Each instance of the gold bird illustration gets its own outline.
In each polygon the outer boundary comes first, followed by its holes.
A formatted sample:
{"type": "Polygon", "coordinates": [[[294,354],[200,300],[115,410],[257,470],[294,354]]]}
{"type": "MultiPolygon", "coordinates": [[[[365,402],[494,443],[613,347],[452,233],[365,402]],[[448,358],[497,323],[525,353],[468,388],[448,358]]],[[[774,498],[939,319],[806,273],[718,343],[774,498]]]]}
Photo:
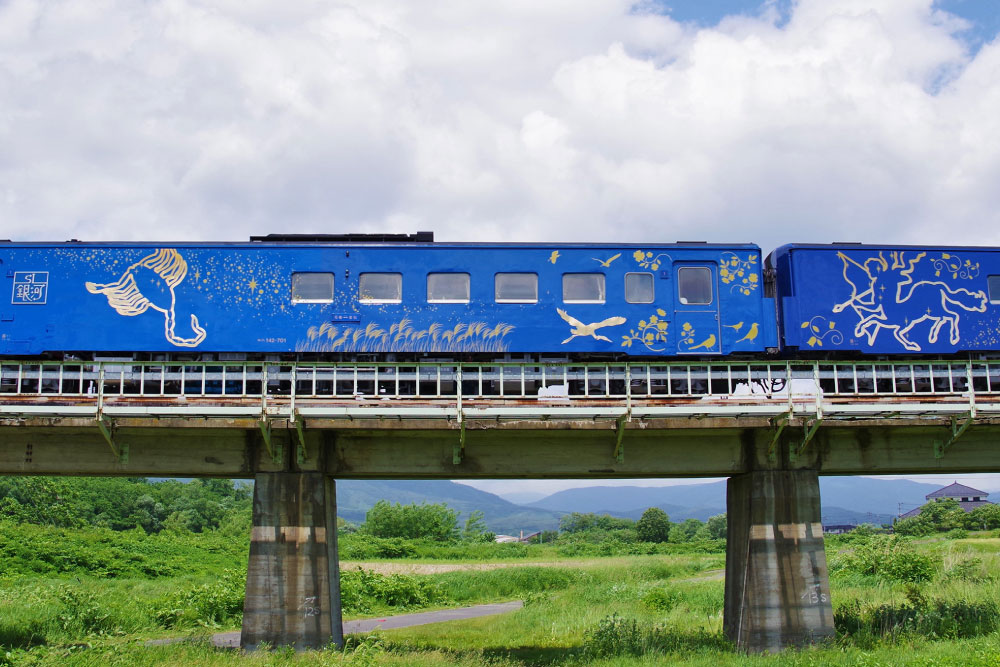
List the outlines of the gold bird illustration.
{"type": "Polygon", "coordinates": [[[557,311],[561,318],[571,325],[570,337],[562,341],[563,345],[578,336],[590,336],[598,340],[603,340],[609,342],[613,342],[605,336],[596,334],[596,330],[604,327],[620,325],[626,323],[626,318],[618,316],[608,318],[600,322],[585,324],[570,315],[561,309],[557,308],[557,311]]]}
{"type": "Polygon", "coordinates": [[[744,323],[745,322],[741,321],[737,323],[732,325],[723,325],[724,327],[733,329],[734,331],[739,332],[742,327],[744,323]]]}
{"type": "Polygon", "coordinates": [[[609,268],[611,263],[620,257],[622,253],[618,253],[611,257],[606,260],[602,260],[597,258],[591,258],[595,261],[599,262],[603,268],[609,268]]]}
{"type": "Polygon", "coordinates": [[[711,334],[710,336],[701,343],[688,349],[691,350],[696,350],[702,348],[708,350],[714,348],[716,344],[716,338],[715,334],[711,334]]]}
{"type": "Polygon", "coordinates": [[[549,259],[550,263],[555,264],[560,256],[560,252],[558,250],[554,250],[550,255],[549,259]]]}
{"type": "Polygon", "coordinates": [[[745,341],[754,342],[759,332],[758,322],[757,324],[756,322],[752,324],[747,333],[744,337],[736,341],[737,343],[745,341]]]}

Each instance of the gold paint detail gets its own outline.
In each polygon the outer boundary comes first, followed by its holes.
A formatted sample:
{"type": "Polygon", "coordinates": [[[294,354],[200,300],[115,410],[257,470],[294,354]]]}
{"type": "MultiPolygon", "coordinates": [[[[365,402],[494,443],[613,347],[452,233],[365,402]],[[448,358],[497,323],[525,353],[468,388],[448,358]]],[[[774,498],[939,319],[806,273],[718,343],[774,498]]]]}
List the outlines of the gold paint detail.
{"type": "Polygon", "coordinates": [[[843,278],[851,288],[849,299],[832,307],[834,313],[839,313],[850,307],[860,318],[853,332],[855,337],[866,339],[869,346],[873,345],[880,331],[886,328],[905,349],[916,352],[922,351],[921,343],[910,337],[914,327],[924,321],[932,322],[927,334],[927,343],[933,344],[937,342],[941,329],[948,325],[950,344],[957,345],[960,341],[960,311],[985,313],[988,301],[986,292],[953,287],[941,280],[914,280],[913,273],[927,254],[924,250],[911,259],[905,259],[905,251],[893,251],[889,253],[890,263],[882,252],[867,259],[862,263],[849,258],[842,252],[837,253],[843,264],[843,278]],[[920,318],[910,321],[904,321],[913,311],[906,305],[912,299],[933,303],[920,318]],[[876,299],[876,294],[886,282],[890,288],[890,297],[876,299]],[[914,295],[928,292],[930,296],[914,299],[914,295]]]}
{"type": "Polygon", "coordinates": [[[570,331],[571,335],[561,342],[564,344],[579,336],[590,336],[597,340],[612,342],[608,337],[596,333],[597,330],[609,326],[616,326],[626,323],[626,318],[620,316],[616,316],[597,322],[586,324],[571,316],[564,310],[557,308],[557,312],[561,318],[567,322],[571,327],[570,331]]]}
{"type": "Polygon", "coordinates": [[[611,263],[620,258],[622,253],[618,253],[605,260],[602,260],[598,258],[592,258],[593,260],[598,262],[603,268],[610,268],[611,263]]]}
{"type": "Polygon", "coordinates": [[[980,271],[980,267],[979,263],[973,263],[967,259],[963,260],[960,256],[949,253],[942,253],[941,257],[931,260],[935,270],[935,276],[939,278],[942,272],[949,273],[953,279],[972,279],[978,276],[980,271]]]}
{"type": "Polygon", "coordinates": [[[87,281],[84,286],[91,294],[105,294],[109,304],[120,316],[137,316],[151,308],[165,315],[165,337],[171,344],[181,347],[195,347],[205,340],[207,333],[200,325],[196,315],[190,313],[190,325],[195,336],[188,339],[175,334],[176,287],[186,278],[188,268],[187,263],[175,249],[160,249],[129,266],[117,282],[102,284],[87,281]],[[164,292],[164,286],[169,293],[169,304],[153,302],[140,288],[140,282],[149,288],[147,293],[164,292]]]}
{"type": "Polygon", "coordinates": [[[681,329],[678,344],[686,345],[686,351],[693,351],[702,349],[710,351],[716,347],[717,341],[717,336],[713,333],[709,334],[705,339],[696,344],[697,333],[693,326],[688,322],[684,322],[681,329]]]}
{"type": "Polygon", "coordinates": [[[716,345],[717,339],[715,334],[710,334],[707,338],[700,343],[689,348],[687,348],[691,351],[701,349],[710,350],[714,349],[716,345]]]}
{"type": "Polygon", "coordinates": [[[693,345],[695,339],[696,331],[689,322],[684,322],[681,329],[680,336],[680,342],[686,345],[693,345]]]}
{"type": "Polygon", "coordinates": [[[723,284],[730,285],[731,292],[735,290],[745,295],[749,295],[756,290],[759,284],[759,274],[757,270],[757,256],[749,253],[744,260],[736,254],[731,252],[725,252],[721,257],[719,267],[719,276],[723,284]]]}
{"type": "Polygon", "coordinates": [[[557,250],[555,250],[551,252],[551,253],[548,261],[554,265],[557,261],[560,256],[560,252],[557,250]]]}
{"type": "Polygon", "coordinates": [[[810,347],[822,347],[825,339],[829,337],[831,342],[836,345],[842,344],[844,339],[843,335],[840,331],[836,329],[836,322],[829,320],[821,315],[816,315],[810,319],[802,322],[801,329],[808,329],[811,335],[807,342],[810,347]]]}
{"type": "Polygon", "coordinates": [[[751,325],[746,334],[741,338],[735,341],[735,343],[738,343],[746,341],[752,343],[754,343],[756,339],[759,334],[759,324],[755,322],[751,324],[751,325]]]}
{"type": "Polygon", "coordinates": [[[633,343],[639,343],[645,346],[649,351],[656,352],[664,351],[666,347],[656,347],[657,343],[667,343],[669,322],[664,319],[668,313],[662,309],[657,309],[655,313],[650,315],[647,319],[640,320],[636,329],[630,329],[629,334],[623,336],[622,347],[632,347],[633,343]]]}
{"type": "Polygon", "coordinates": [[[673,261],[670,255],[665,253],[660,253],[655,255],[649,251],[637,250],[632,254],[635,261],[642,267],[654,271],[658,270],[665,260],[673,261]]]}
{"type": "Polygon", "coordinates": [[[335,352],[368,351],[373,352],[394,351],[417,352],[506,352],[507,345],[504,339],[515,327],[502,321],[492,326],[485,322],[461,322],[449,327],[437,322],[431,323],[427,328],[417,329],[410,318],[403,318],[384,329],[372,322],[364,326],[347,326],[342,328],[329,322],[307,328],[307,340],[298,342],[297,351],[335,352]]]}

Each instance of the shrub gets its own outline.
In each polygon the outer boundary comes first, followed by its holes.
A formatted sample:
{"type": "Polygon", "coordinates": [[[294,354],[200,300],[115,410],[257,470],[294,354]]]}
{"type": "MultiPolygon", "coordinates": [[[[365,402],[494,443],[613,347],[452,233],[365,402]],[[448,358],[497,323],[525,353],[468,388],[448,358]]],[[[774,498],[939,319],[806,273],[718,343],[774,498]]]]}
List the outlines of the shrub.
{"type": "Polygon", "coordinates": [[[907,602],[884,604],[865,609],[857,600],[837,608],[834,614],[834,620],[837,631],[848,636],[864,638],[894,636],[906,634],[943,638],[969,638],[993,633],[1000,625],[1000,610],[994,600],[977,601],[959,600],[954,601],[928,600],[920,593],[910,589],[907,602]]]}
{"type": "Polygon", "coordinates": [[[662,587],[649,590],[642,596],[641,600],[644,605],[654,610],[665,612],[670,611],[682,601],[683,597],[677,589],[662,587]]]}
{"type": "Polygon", "coordinates": [[[587,631],[584,636],[584,650],[587,655],[596,658],[612,657],[623,655],[638,655],[642,653],[644,646],[643,635],[635,619],[625,619],[614,614],[601,620],[596,628],[587,631]]]}
{"type": "Polygon", "coordinates": [[[213,582],[189,587],[168,595],[154,603],[153,610],[154,616],[159,624],[166,628],[190,625],[198,625],[213,627],[241,618],[243,610],[246,578],[246,570],[230,570],[225,571],[219,579],[213,582]]]}
{"type": "Polygon", "coordinates": [[[957,562],[944,572],[945,579],[952,580],[976,582],[986,580],[990,578],[983,574],[983,561],[979,558],[969,558],[957,562]]]}
{"type": "Polygon", "coordinates": [[[385,575],[359,568],[357,570],[341,572],[340,584],[342,609],[350,613],[365,613],[381,607],[389,607],[400,609],[423,607],[433,603],[441,603],[449,600],[440,586],[426,579],[400,574],[385,575]]]}
{"type": "Polygon", "coordinates": [[[852,552],[838,556],[834,561],[831,568],[836,573],[851,573],[878,578],[883,580],[915,583],[932,580],[936,570],[935,562],[930,556],[916,552],[910,544],[895,535],[872,535],[868,540],[857,542],[852,552]]]}
{"type": "Polygon", "coordinates": [[[379,500],[367,513],[363,528],[364,532],[377,537],[392,538],[427,538],[442,541],[454,539],[457,535],[458,511],[450,509],[444,504],[414,503],[405,506],[399,503],[392,504],[384,500],[379,500]]]}

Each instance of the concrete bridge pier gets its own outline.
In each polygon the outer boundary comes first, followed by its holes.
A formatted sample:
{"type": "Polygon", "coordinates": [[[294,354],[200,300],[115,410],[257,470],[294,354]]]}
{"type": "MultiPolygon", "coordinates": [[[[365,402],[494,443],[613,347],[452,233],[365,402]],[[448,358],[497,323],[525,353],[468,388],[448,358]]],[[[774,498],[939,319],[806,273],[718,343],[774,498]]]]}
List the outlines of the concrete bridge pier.
{"type": "Polygon", "coordinates": [[[730,477],[727,487],[728,534],[726,564],[724,625],[725,633],[740,649],[752,652],[774,652],[831,637],[835,634],[821,521],[820,496],[817,471],[811,470],[762,470],[730,477]]]}
{"type": "Polygon", "coordinates": [[[291,645],[297,650],[323,647],[333,643],[342,647],[343,641],[337,544],[335,483],[332,478],[317,472],[257,473],[254,480],[253,521],[241,638],[241,647],[252,650],[265,642],[271,646],[291,645]]]}

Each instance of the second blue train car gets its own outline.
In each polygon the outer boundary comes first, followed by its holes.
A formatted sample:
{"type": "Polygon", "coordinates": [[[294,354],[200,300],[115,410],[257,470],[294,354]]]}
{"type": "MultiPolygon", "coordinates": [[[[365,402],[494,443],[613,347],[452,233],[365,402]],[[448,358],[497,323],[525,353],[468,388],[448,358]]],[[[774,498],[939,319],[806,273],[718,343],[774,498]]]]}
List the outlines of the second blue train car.
{"type": "Polygon", "coordinates": [[[766,260],[775,272],[782,344],[786,354],[809,352],[826,354],[839,352],[897,356],[942,355],[1000,350],[1000,249],[968,247],[884,246],[853,244],[823,245],[795,244],[778,247],[766,260]]]}

